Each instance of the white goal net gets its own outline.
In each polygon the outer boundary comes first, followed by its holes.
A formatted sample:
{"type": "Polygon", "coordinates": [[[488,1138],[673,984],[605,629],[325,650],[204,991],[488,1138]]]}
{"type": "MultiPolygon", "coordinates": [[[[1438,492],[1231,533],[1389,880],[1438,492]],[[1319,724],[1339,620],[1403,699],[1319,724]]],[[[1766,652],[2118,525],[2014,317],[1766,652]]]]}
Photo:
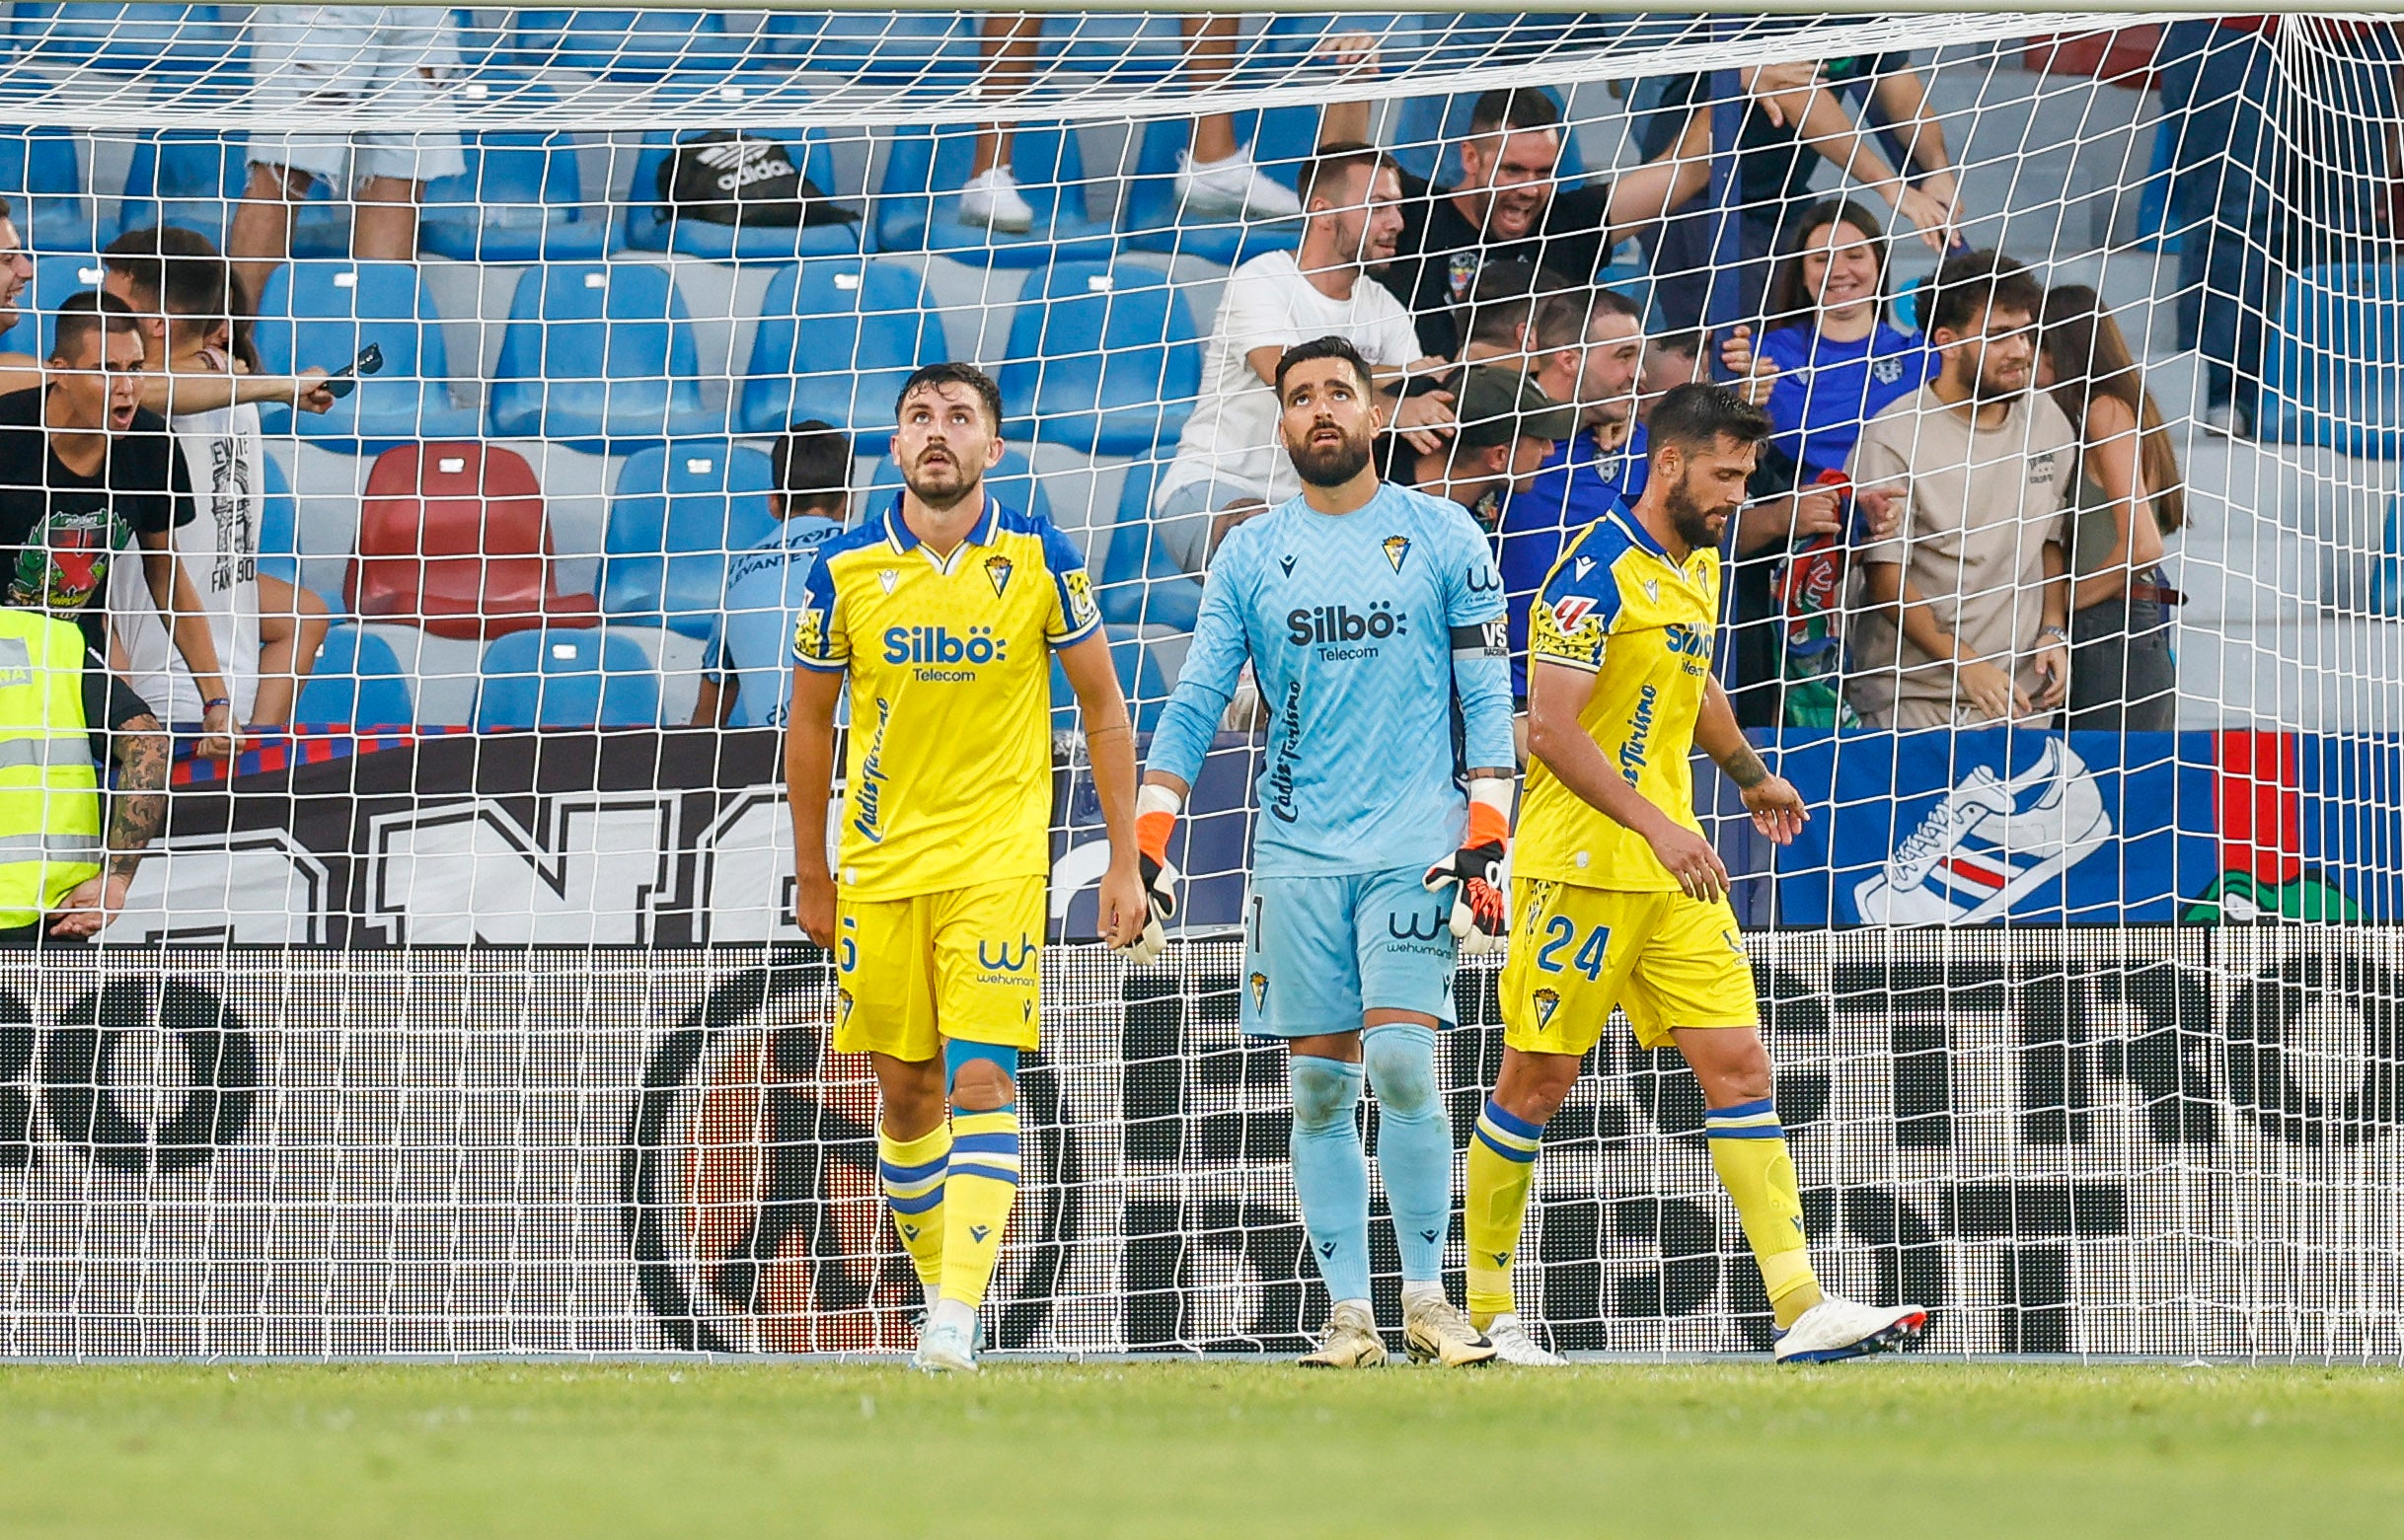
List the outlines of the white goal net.
{"type": "MultiPolygon", "coordinates": [[[[1571,438],[1393,447],[1386,475],[1454,498],[1490,533],[1519,615],[1569,533],[1644,484],[1643,414],[1682,380],[1749,378],[1773,430],[1731,544],[1718,664],[1748,727],[1814,810],[1803,840],[1772,850],[1698,777],[1749,944],[1816,1253],[1833,1287],[1931,1307],[1934,1351],[2376,1358],[2404,1356],[2404,158],[2395,38],[2385,22],[2127,15],[1098,14],[16,4],[0,37],[0,550],[14,602],[67,609],[172,738],[163,822],[99,946],[29,935],[0,956],[0,1355],[891,1351],[918,1293],[877,1193],[871,1082],[827,1046],[833,984],[795,924],[781,755],[789,589],[823,534],[885,514],[902,482],[885,445],[912,370],[967,361],[998,381],[1008,448],[992,485],[1081,550],[1142,736],[1174,688],[1218,536],[1287,484],[1252,351],[1337,330],[1449,403],[1480,372],[1524,376],[1575,418],[1571,438]],[[1334,140],[1390,158],[1308,217],[1296,187],[1334,140]],[[156,319],[129,362],[85,322],[100,290],[156,319]],[[169,415],[112,420],[107,366],[169,415]],[[1927,601],[1959,662],[1891,616],[1927,601]]],[[[1240,702],[1194,789],[1182,935],[1165,963],[1134,969],[1092,941],[1103,826],[1066,683],[1058,682],[1045,1047],[1022,1080],[1026,1172],[987,1325],[1006,1351],[1289,1353],[1326,1314],[1289,1178],[1283,1054],[1238,1029],[1247,853],[1270,724],[1240,702]]],[[[1768,1344],[1767,1302],[1705,1149],[1693,1077],[1614,1029],[1547,1134],[1519,1273],[1521,1300],[1565,1351],[1744,1352],[1768,1344]]],[[[1464,965],[1438,1064],[1463,1149],[1502,1052],[1492,971],[1464,965]]],[[[151,785],[114,705],[110,825],[151,785]]],[[[1399,1278],[1381,1188],[1371,1234],[1385,1315],[1399,1278]]]]}

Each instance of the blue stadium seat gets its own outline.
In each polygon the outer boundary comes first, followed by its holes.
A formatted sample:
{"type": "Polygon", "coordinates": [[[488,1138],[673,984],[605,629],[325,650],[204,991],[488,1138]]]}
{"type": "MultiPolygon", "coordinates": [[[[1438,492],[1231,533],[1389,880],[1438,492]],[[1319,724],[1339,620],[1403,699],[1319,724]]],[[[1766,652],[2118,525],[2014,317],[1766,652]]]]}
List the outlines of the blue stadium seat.
{"type": "Polygon", "coordinates": [[[958,189],[968,180],[975,129],[968,125],[899,128],[890,142],[879,193],[873,202],[878,250],[889,252],[931,251],[969,263],[1003,267],[1043,265],[1054,260],[1107,260],[1116,242],[1107,225],[1089,216],[1081,147],[1075,127],[1025,122],[1014,129],[1012,164],[1020,191],[1035,212],[1031,231],[1017,236],[960,222],[958,189]]]}
{"type": "MultiPolygon", "coordinates": [[[[1294,249],[1300,242],[1301,219],[1247,223],[1219,216],[1192,218],[1180,210],[1173,183],[1179,158],[1191,143],[1192,119],[1183,116],[1155,119],[1144,128],[1135,175],[1129,185],[1123,223],[1128,245],[1137,250],[1184,254],[1232,266],[1271,251],[1294,249]]],[[[1317,143],[1321,110],[1311,106],[1236,113],[1236,137],[1272,179],[1293,189],[1303,165],[1317,143]]]]}
{"type": "Polygon", "coordinates": [[[1161,465],[1141,460],[1128,468],[1116,517],[1100,566],[1097,602],[1105,621],[1113,624],[1156,626],[1190,632],[1196,621],[1203,585],[1200,579],[1182,572],[1152,537],[1150,525],[1152,498],[1161,465]]]}
{"type": "Polygon", "coordinates": [[[491,431],[499,436],[548,438],[619,453],[671,438],[714,435],[724,432],[724,415],[705,408],[699,388],[696,343],[683,303],[666,269],[646,262],[554,263],[527,269],[518,282],[489,399],[491,431]]]}
{"type": "Polygon", "coordinates": [[[604,535],[601,605],[608,623],[667,627],[697,637],[707,637],[723,608],[728,552],[742,550],[766,539],[776,526],[767,497],[774,483],[768,454],[719,439],[678,442],[646,449],[630,458],[621,473],[604,535]]]}
{"type": "Polygon", "coordinates": [[[370,341],[382,348],[385,365],[325,414],[296,412],[280,404],[264,408],[262,419],[269,432],[294,431],[338,452],[374,454],[403,441],[477,437],[478,413],[451,403],[446,347],[438,309],[416,266],[408,263],[298,259],[278,267],[267,280],[255,337],[267,371],[286,374],[302,367],[342,368],[370,341]]]}
{"type": "Polygon", "coordinates": [[[170,224],[203,233],[222,250],[235,203],[241,199],[248,178],[245,135],[180,127],[144,133],[133,145],[116,223],[118,233],[170,224]]]}
{"type": "Polygon", "coordinates": [[[1037,69],[1058,68],[1107,73],[1115,83],[1162,82],[1176,76],[1182,66],[1186,44],[1177,16],[1082,13],[1047,17],[1037,43],[1037,69]]]}
{"type": "Polygon", "coordinates": [[[387,641],[353,623],[331,626],[310,675],[303,681],[293,711],[293,724],[302,727],[409,727],[414,725],[414,707],[410,679],[387,641]]]}
{"type": "Polygon", "coordinates": [[[768,14],[759,43],[769,55],[786,58],[792,66],[887,87],[916,82],[934,90],[949,90],[973,83],[984,72],[976,30],[965,15],[777,10],[768,14]]]}
{"type": "MultiPolygon", "coordinates": [[[[1401,105],[1393,134],[1393,157],[1408,173],[1437,186],[1456,186],[1462,175],[1458,144],[1468,136],[1475,94],[1407,98],[1401,105]]],[[[1558,169],[1559,184],[1568,189],[1583,183],[1587,169],[1575,123],[1564,124],[1563,146],[1558,169]]],[[[1542,87],[1543,92],[1566,111],[1566,95],[1556,87],[1542,87]]]]}
{"type": "Polygon", "coordinates": [[[1126,263],[1059,262],[1035,277],[1017,305],[1000,377],[1008,436],[1062,444],[1092,454],[1143,454],[1175,437],[1200,391],[1202,346],[1184,298],[1159,269],[1126,263]]]}
{"type": "Polygon", "coordinates": [[[21,352],[37,358],[46,358],[54,331],[54,311],[71,294],[98,288],[103,270],[96,256],[47,256],[37,258],[35,276],[28,294],[22,296],[18,323],[0,334],[0,351],[21,352]]]}
{"type": "MultiPolygon", "coordinates": [[[[261,576],[271,577],[296,586],[300,584],[300,549],[298,539],[297,502],[281,463],[273,453],[262,453],[263,484],[258,569],[261,576]]],[[[337,615],[343,612],[338,593],[328,608],[337,615]]]]}
{"type": "MultiPolygon", "coordinates": [[[[1006,507],[1051,520],[1052,506],[1025,454],[1016,448],[1006,448],[1001,463],[986,473],[985,485],[1006,507]]],[[[878,460],[867,497],[864,500],[857,516],[863,520],[881,517],[891,500],[903,487],[902,472],[889,455],[878,460]]]]}
{"type": "Polygon", "coordinates": [[[659,680],[642,648],[631,638],[598,629],[520,630],[494,639],[485,650],[474,723],[480,732],[536,728],[580,729],[657,726],[660,718],[659,680]]]}
{"type": "Polygon", "coordinates": [[[28,249],[39,253],[83,254],[97,251],[92,207],[83,194],[84,181],[77,132],[61,126],[0,129],[0,194],[6,194],[15,211],[20,235],[28,249]]]}
{"type": "MultiPolygon", "coordinates": [[[[669,251],[713,260],[780,260],[860,253],[864,226],[859,222],[793,226],[754,225],[737,226],[672,216],[658,197],[658,178],[675,142],[693,134],[659,130],[646,134],[633,173],[625,226],[627,247],[637,251],[669,251]]],[[[800,173],[823,189],[833,184],[832,154],[822,129],[762,132],[746,129],[749,136],[775,139],[785,144],[800,173]]]]}
{"type": "Polygon", "coordinates": [[[102,72],[157,76],[196,76],[218,71],[237,71],[247,66],[247,43],[243,18],[223,19],[215,5],[85,3],[40,4],[21,2],[15,6],[12,30],[16,43],[48,62],[102,72]]]}
{"type": "MultiPolygon", "coordinates": [[[[950,356],[941,322],[918,272],[895,262],[828,257],[778,270],[766,293],[738,404],[738,432],[778,434],[793,422],[815,418],[845,429],[863,440],[880,441],[894,424],[894,403],[903,380],[918,366],[946,360],[950,356]]],[[[863,448],[882,449],[882,442],[868,442],[863,448]]]]}
{"type": "Polygon", "coordinates": [[[2318,266],[2289,279],[2280,318],[2266,347],[2259,435],[2264,441],[2325,446],[2355,456],[2387,459],[2404,458],[2404,275],[2396,265],[2318,266]]]}
{"type": "Polygon", "coordinates": [[[722,75],[742,62],[745,40],[728,36],[721,15],[709,11],[577,9],[518,11],[513,41],[515,62],[527,68],[553,67],[583,72],[614,81],[645,83],[696,75],[722,75]]]}
{"type": "Polygon", "coordinates": [[[1140,735],[1153,732],[1174,687],[1166,655],[1172,652],[1182,661],[1181,636],[1154,627],[1109,624],[1106,629],[1114,664],[1134,721],[1134,731],[1140,735]]]}
{"type": "Polygon", "coordinates": [[[423,252],[460,260],[499,263],[594,259],[615,250],[617,226],[601,202],[585,203],[574,136],[559,130],[494,130],[463,135],[464,174],[427,184],[418,240],[423,252]]]}

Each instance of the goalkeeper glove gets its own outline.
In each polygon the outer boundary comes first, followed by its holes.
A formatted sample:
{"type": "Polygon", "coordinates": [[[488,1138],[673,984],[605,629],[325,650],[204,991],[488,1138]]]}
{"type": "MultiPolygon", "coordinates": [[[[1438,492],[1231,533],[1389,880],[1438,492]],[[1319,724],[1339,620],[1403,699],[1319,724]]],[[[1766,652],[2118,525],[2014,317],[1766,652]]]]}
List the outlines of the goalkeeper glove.
{"type": "Polygon", "coordinates": [[[1496,777],[1473,779],[1469,788],[1468,823],[1462,846],[1452,857],[1428,867],[1423,880],[1427,891],[1439,893],[1452,889],[1451,928],[1462,952],[1472,956],[1502,949],[1508,928],[1508,905],[1501,886],[1501,874],[1510,840],[1508,809],[1511,792],[1510,781],[1496,777]]]}
{"type": "Polygon", "coordinates": [[[1177,908],[1176,886],[1181,876],[1166,860],[1167,845],[1182,800],[1164,786],[1146,784],[1139,791],[1136,826],[1140,876],[1151,910],[1143,933],[1125,949],[1128,959],[1138,965],[1156,961],[1165,949],[1164,923],[1174,916],[1177,908]]]}

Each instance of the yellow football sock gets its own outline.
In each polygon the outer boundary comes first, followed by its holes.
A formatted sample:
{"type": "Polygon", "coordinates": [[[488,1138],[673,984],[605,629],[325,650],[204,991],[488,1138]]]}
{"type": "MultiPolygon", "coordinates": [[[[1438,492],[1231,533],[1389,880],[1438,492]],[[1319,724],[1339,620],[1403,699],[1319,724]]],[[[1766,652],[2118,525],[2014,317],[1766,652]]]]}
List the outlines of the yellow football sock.
{"type": "Polygon", "coordinates": [[[945,1187],[940,1295],[975,1308],[982,1305],[1015,1198],[1019,1171],[1017,1117],[1014,1106],[990,1111],[954,1111],[949,1173],[945,1187]]]}
{"type": "Polygon", "coordinates": [[[1481,1330],[1497,1315],[1516,1311],[1510,1272],[1520,1241],[1538,1154],[1540,1127],[1514,1116],[1490,1098],[1481,1112],[1467,1156],[1464,1211],[1467,1259],[1466,1299],[1473,1324],[1481,1330]]]}
{"type": "Polygon", "coordinates": [[[951,1130],[940,1124],[934,1131],[915,1139],[899,1140],[879,1127],[877,1137],[881,1183],[896,1227],[923,1285],[932,1290],[939,1285],[942,1270],[945,1176],[952,1143],[951,1130]]]}
{"type": "Polygon", "coordinates": [[[1795,1168],[1786,1147],[1772,1099],[1764,1099],[1706,1111],[1705,1130],[1713,1166],[1734,1203],[1760,1268],[1777,1326],[1784,1330],[1823,1296],[1811,1266],[1795,1168]]]}

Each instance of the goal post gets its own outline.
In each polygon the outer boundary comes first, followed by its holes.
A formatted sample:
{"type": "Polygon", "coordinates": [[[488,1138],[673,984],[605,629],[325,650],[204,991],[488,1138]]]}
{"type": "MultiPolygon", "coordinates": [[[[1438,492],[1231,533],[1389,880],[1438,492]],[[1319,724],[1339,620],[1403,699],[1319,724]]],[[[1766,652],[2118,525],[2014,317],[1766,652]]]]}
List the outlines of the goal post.
{"type": "MultiPolygon", "coordinates": [[[[918,1291],[877,1191],[872,1082],[829,1045],[834,976],[793,922],[776,581],[804,516],[880,518],[901,485],[887,449],[899,382],[924,363],[976,362],[1004,395],[1003,503],[1047,517],[1082,555],[1142,735],[1175,687],[1217,535],[1277,481],[1230,325],[1304,235],[1294,184],[1333,122],[1397,163],[1403,252],[1351,275],[1402,311],[1407,350],[1530,373],[1581,413],[1553,471],[1424,469],[1500,542],[1552,477],[1634,491],[1629,431],[1664,390],[1754,360],[1786,480],[1763,479],[1725,556],[1731,619],[1714,650],[1757,740],[1813,810],[1803,839],[1773,850],[1705,770],[1703,823],[1731,869],[1813,1240],[1833,1287],[1932,1306],[1936,1352],[2397,1360],[2404,1353],[2404,166],[2394,42],[2375,7],[2286,14],[1812,0],[1548,13],[1412,0],[1359,15],[1267,0],[1205,9],[1043,0],[981,14],[929,4],[391,8],[19,6],[0,55],[0,183],[24,257],[0,264],[0,371],[33,388],[74,295],[126,281],[124,235],[171,226],[239,251],[263,400],[168,423],[191,499],[171,539],[258,701],[292,700],[230,761],[192,753],[201,700],[165,630],[125,660],[179,739],[165,827],[102,946],[0,950],[0,1357],[896,1351],[918,1291]],[[1971,685],[1919,691],[1869,572],[1944,582],[1947,624],[2022,626],[2015,668],[2050,650],[2050,542],[2063,564],[2069,700],[1994,722],[1971,685]],[[2031,330],[1971,342],[1939,261],[1991,250],[2026,267],[2031,330]],[[1933,378],[2026,345],[2018,405],[1895,425],[1933,378]],[[382,363],[323,410],[295,410],[289,379],[375,347],[382,363]],[[962,195],[989,160],[1010,171],[1022,221],[962,195]],[[1962,506],[2048,493],[1965,546],[1962,506]],[[1622,315],[1642,367],[1611,357],[1622,315]]],[[[1186,819],[1182,925],[1164,962],[1134,968],[1092,941],[1103,822],[1066,682],[1057,683],[1043,1045],[1022,1075],[1023,1185],[986,1325],[1001,1350],[1070,1354],[1291,1353],[1326,1313],[1289,1174],[1282,1057],[1240,1031],[1249,847],[1276,726],[1249,698],[1229,713],[1186,819]]],[[[1707,1153],[1692,1075],[1614,1027],[1546,1135],[1518,1281],[1563,1350],[1696,1354],[1763,1350],[1768,1305],[1707,1153]]],[[[1437,1063],[1461,1149],[1502,1054],[1494,968],[1464,962],[1437,1063]]],[[[0,486],[0,537],[64,505],[57,486],[0,486]]],[[[1371,1236],[1385,1316],[1399,1281],[1382,1186],[1371,1236]]],[[[117,579],[112,626],[160,625],[154,597],[117,579]]],[[[207,330],[169,305],[157,368],[207,330]]]]}

